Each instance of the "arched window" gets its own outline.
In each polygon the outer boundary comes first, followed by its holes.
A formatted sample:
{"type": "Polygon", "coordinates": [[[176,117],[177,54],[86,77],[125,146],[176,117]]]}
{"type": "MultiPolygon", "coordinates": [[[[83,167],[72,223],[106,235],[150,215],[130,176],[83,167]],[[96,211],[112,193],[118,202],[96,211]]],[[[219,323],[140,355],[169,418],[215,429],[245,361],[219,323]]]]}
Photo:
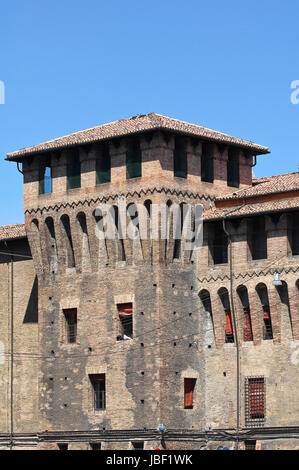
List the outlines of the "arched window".
{"type": "Polygon", "coordinates": [[[265,284],[261,283],[256,286],[256,290],[260,300],[262,306],[263,316],[263,339],[266,340],[272,340],[273,338],[273,334],[271,316],[269,302],[268,293],[267,288],[265,284]]]}
{"type": "Polygon", "coordinates": [[[71,233],[70,222],[69,217],[68,215],[64,215],[60,218],[62,226],[65,246],[66,266],[66,267],[71,268],[75,267],[75,261],[73,245],[71,233]]]}
{"type": "Polygon", "coordinates": [[[52,170],[51,166],[50,161],[48,161],[42,167],[40,171],[39,189],[39,193],[42,194],[48,194],[52,192],[52,170]]]}
{"type": "Polygon", "coordinates": [[[223,288],[219,289],[218,294],[222,304],[224,310],[225,316],[226,327],[225,328],[225,342],[228,343],[234,343],[234,334],[233,327],[231,310],[228,292],[226,288],[223,288]]]}
{"type": "Polygon", "coordinates": [[[237,288],[237,292],[240,299],[241,304],[242,304],[244,315],[244,323],[243,338],[245,342],[249,341],[253,341],[253,336],[251,318],[249,302],[248,296],[248,292],[246,287],[242,285],[237,288]]]}
{"type": "Polygon", "coordinates": [[[57,248],[57,247],[54,224],[53,220],[50,216],[45,221],[46,228],[47,234],[47,248],[50,267],[52,273],[56,273],[58,270],[57,248]]]}
{"type": "Polygon", "coordinates": [[[199,293],[199,297],[203,308],[208,314],[211,322],[211,326],[213,330],[213,335],[214,333],[214,324],[213,317],[211,300],[209,291],[205,290],[200,291],[199,293]]]}

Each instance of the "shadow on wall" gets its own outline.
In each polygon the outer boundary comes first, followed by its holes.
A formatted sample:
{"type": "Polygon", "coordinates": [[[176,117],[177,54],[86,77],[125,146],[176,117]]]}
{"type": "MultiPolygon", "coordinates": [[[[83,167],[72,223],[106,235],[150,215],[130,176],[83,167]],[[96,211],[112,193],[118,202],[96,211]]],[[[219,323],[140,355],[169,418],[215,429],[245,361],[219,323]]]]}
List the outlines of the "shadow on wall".
{"type": "Polygon", "coordinates": [[[36,276],[35,277],[28,302],[23,322],[24,323],[38,323],[38,280],[36,276]]]}

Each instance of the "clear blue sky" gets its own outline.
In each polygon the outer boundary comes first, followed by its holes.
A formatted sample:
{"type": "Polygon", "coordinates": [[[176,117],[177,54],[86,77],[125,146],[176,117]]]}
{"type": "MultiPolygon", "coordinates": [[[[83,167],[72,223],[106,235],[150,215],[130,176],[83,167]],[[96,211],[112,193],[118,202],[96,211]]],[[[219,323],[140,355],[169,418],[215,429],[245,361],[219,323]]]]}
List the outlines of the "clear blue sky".
{"type": "Polygon", "coordinates": [[[125,0],[51,0],[2,0],[1,5],[0,56],[0,78],[5,84],[5,105],[0,105],[1,197],[0,225],[23,222],[22,191],[22,179],[15,164],[3,161],[6,153],[72,132],[140,113],[156,112],[199,124],[271,147],[271,155],[259,158],[255,172],[257,176],[296,171],[299,163],[299,105],[292,105],[290,99],[292,80],[299,80],[299,3],[295,0],[281,2],[266,0],[219,0],[208,2],[200,0],[153,0],[149,1],[125,0]]]}

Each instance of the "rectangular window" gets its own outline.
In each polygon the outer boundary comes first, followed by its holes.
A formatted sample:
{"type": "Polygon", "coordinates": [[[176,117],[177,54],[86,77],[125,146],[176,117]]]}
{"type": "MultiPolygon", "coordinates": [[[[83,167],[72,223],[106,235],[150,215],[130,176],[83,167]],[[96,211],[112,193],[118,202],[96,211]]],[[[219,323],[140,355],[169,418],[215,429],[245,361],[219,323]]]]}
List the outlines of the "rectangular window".
{"type": "Polygon", "coordinates": [[[67,165],[67,189],[69,190],[82,187],[81,186],[81,166],[80,161],[77,159],[67,165]]]}
{"type": "Polygon", "coordinates": [[[175,138],[175,146],[173,154],[174,164],[174,176],[177,177],[183,178],[187,178],[187,153],[185,149],[185,145],[183,140],[179,138],[175,138]]]}
{"type": "Polygon", "coordinates": [[[221,223],[217,223],[219,224],[214,224],[213,243],[213,251],[212,249],[214,265],[215,264],[226,264],[228,261],[228,240],[221,223]]]}
{"type": "Polygon", "coordinates": [[[120,323],[120,337],[117,338],[123,340],[128,340],[133,338],[133,308],[132,303],[126,303],[122,304],[117,305],[120,323]]]}
{"type": "Polygon", "coordinates": [[[289,232],[289,239],[291,247],[292,256],[299,255],[299,215],[298,213],[294,213],[288,217],[288,225],[290,225],[288,232],[289,232]]]}
{"type": "Polygon", "coordinates": [[[184,408],[187,409],[193,409],[194,392],[196,383],[196,379],[194,378],[185,378],[184,381],[184,408]]]}
{"type": "Polygon", "coordinates": [[[256,450],[256,441],[254,440],[247,440],[244,442],[245,446],[245,450],[247,451],[256,450]]]}
{"type": "Polygon", "coordinates": [[[203,143],[202,146],[201,167],[201,181],[213,183],[214,179],[214,170],[213,149],[213,145],[203,143]]]}
{"type": "Polygon", "coordinates": [[[93,374],[89,376],[93,389],[93,400],[94,410],[102,410],[106,409],[106,393],[105,378],[105,374],[93,374]]]}
{"type": "Polygon", "coordinates": [[[246,418],[246,425],[256,425],[258,426],[265,421],[265,381],[263,377],[258,377],[254,378],[249,378],[245,379],[246,393],[245,392],[246,400],[245,408],[246,418]]]}
{"type": "Polygon", "coordinates": [[[51,167],[47,165],[41,169],[40,175],[39,190],[39,194],[48,194],[52,192],[52,171],[51,167]]]}
{"type": "Polygon", "coordinates": [[[252,260],[265,259],[267,258],[267,235],[265,227],[265,220],[263,216],[259,217],[255,217],[248,225],[248,244],[250,249],[251,255],[252,260]]]}
{"type": "Polygon", "coordinates": [[[141,177],[142,173],[142,156],[140,147],[138,141],[132,141],[128,147],[128,150],[126,154],[126,161],[127,179],[141,177]]]}
{"type": "Polygon", "coordinates": [[[101,443],[90,443],[90,449],[93,450],[101,450],[101,443]]]}
{"type": "Polygon", "coordinates": [[[144,448],[144,441],[134,441],[133,443],[132,441],[132,446],[134,450],[143,450],[144,448]]]}
{"type": "Polygon", "coordinates": [[[64,309],[63,312],[65,317],[66,331],[66,338],[68,343],[76,343],[77,335],[77,309],[64,309]]]}
{"type": "Polygon", "coordinates": [[[229,149],[228,153],[227,170],[227,185],[233,187],[239,187],[240,182],[239,169],[239,151],[235,149],[229,149]]]}
{"type": "Polygon", "coordinates": [[[96,160],[96,185],[102,184],[105,183],[109,183],[111,180],[111,159],[109,151],[109,147],[110,146],[107,145],[103,146],[103,147],[101,156],[96,160]]]}
{"type": "Polygon", "coordinates": [[[60,444],[56,444],[58,445],[58,449],[62,451],[67,451],[68,449],[68,444],[66,443],[58,443],[60,444]]]}

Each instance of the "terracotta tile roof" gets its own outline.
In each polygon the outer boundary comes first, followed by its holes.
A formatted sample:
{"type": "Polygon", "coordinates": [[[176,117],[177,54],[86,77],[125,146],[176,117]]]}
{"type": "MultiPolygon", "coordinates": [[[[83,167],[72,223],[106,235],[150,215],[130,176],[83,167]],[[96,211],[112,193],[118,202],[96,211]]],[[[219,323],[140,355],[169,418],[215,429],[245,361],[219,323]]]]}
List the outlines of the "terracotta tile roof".
{"type": "Polygon", "coordinates": [[[253,179],[253,186],[245,189],[235,191],[231,194],[223,196],[218,197],[217,200],[221,201],[238,199],[265,195],[273,193],[280,193],[294,191],[299,190],[299,172],[290,173],[266,177],[258,178],[253,179]]]}
{"type": "Polygon", "coordinates": [[[16,225],[12,225],[0,226],[0,241],[15,239],[22,238],[26,238],[25,225],[23,224],[14,224],[16,225]]]}
{"type": "Polygon", "coordinates": [[[162,129],[177,132],[210,140],[221,143],[236,145],[253,151],[255,155],[264,154],[269,152],[267,147],[261,146],[249,141],[244,140],[197,125],[178,120],[154,113],[144,115],[140,115],[126,119],[123,119],[84,130],[30,147],[7,154],[7,160],[17,161],[26,156],[31,154],[66,148],[75,145],[91,143],[112,138],[154,130],[162,129]]]}
{"type": "Polygon", "coordinates": [[[299,199],[284,199],[286,200],[281,200],[257,203],[255,204],[247,204],[244,206],[230,207],[223,208],[219,209],[215,208],[210,209],[204,212],[204,221],[218,220],[226,216],[229,218],[243,217],[245,216],[258,215],[264,213],[268,213],[293,210],[299,208],[299,199]]]}

